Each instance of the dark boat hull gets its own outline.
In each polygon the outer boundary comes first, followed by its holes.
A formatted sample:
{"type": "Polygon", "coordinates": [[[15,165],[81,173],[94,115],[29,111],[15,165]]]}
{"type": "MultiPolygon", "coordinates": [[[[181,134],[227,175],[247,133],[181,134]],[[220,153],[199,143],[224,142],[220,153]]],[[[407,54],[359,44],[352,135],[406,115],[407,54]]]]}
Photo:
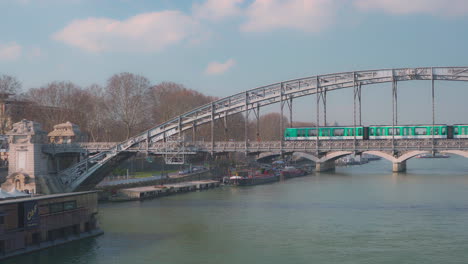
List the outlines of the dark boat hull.
{"type": "Polygon", "coordinates": [[[238,179],[231,181],[231,185],[238,186],[250,186],[264,184],[275,182],[279,181],[280,179],[279,175],[273,175],[275,176],[270,176],[254,177],[250,178],[238,179]]]}
{"type": "Polygon", "coordinates": [[[281,174],[284,179],[286,179],[305,176],[308,174],[304,171],[295,171],[291,172],[287,171],[282,171],[281,174]]]}

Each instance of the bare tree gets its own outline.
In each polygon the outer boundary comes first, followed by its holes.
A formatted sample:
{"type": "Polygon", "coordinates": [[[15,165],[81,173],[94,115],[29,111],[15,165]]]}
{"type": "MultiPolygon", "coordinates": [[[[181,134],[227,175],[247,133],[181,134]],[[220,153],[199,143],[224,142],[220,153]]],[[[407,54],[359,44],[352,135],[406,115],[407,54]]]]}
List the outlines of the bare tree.
{"type": "Polygon", "coordinates": [[[142,125],[146,119],[145,112],[146,108],[143,102],[144,97],[151,84],[148,79],[142,76],[129,73],[114,74],[109,80],[105,91],[107,99],[106,103],[108,111],[115,120],[122,122],[126,130],[126,138],[128,139],[137,127],[142,125]]]}
{"type": "MultiPolygon", "coordinates": [[[[266,141],[273,140],[280,140],[283,132],[280,131],[280,121],[281,115],[278,113],[270,113],[260,117],[260,131],[261,139],[266,141]]],[[[285,129],[288,125],[288,120],[287,118],[283,116],[283,121],[284,127],[285,129]]]]}
{"type": "Polygon", "coordinates": [[[44,129],[51,130],[53,125],[69,121],[76,123],[81,126],[84,119],[83,114],[79,111],[86,111],[87,107],[85,104],[88,101],[86,96],[78,86],[70,82],[53,82],[39,88],[30,89],[27,94],[27,98],[34,103],[29,108],[29,118],[34,120],[43,124],[44,129]]]}
{"type": "Polygon", "coordinates": [[[4,74],[0,75],[0,93],[3,94],[9,94],[13,95],[17,94],[21,92],[21,86],[22,88],[21,82],[18,81],[15,77],[8,75],[4,74]]]}
{"type": "Polygon", "coordinates": [[[5,132],[11,128],[11,124],[17,121],[18,117],[22,112],[22,108],[19,103],[15,103],[14,99],[10,98],[20,92],[21,88],[21,84],[15,77],[8,75],[4,75],[0,75],[0,133],[5,135],[5,132]]]}
{"type": "Polygon", "coordinates": [[[213,97],[204,95],[196,91],[184,87],[183,85],[171,82],[163,82],[150,88],[147,98],[151,101],[147,102],[151,106],[150,108],[153,115],[153,119],[156,123],[160,123],[199,106],[204,105],[216,99],[213,97]]]}

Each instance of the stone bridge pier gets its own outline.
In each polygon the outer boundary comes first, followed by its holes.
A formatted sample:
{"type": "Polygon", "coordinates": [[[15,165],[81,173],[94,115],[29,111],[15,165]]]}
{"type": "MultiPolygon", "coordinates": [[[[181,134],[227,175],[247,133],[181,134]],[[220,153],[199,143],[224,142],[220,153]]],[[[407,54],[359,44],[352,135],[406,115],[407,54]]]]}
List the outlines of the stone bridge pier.
{"type": "Polygon", "coordinates": [[[406,161],[401,161],[403,162],[393,162],[392,165],[393,165],[392,167],[392,171],[395,172],[406,172],[406,161]]]}
{"type": "Polygon", "coordinates": [[[317,172],[334,171],[335,169],[335,160],[327,160],[329,161],[317,162],[316,161],[315,171],[317,172]]]}
{"type": "Polygon", "coordinates": [[[32,193],[48,193],[49,191],[46,183],[48,174],[47,163],[47,155],[42,153],[42,145],[46,139],[46,134],[42,129],[40,124],[32,121],[23,120],[14,124],[12,130],[6,134],[9,136],[9,160],[8,175],[5,181],[1,186],[2,189],[10,191],[15,188],[21,191],[32,193]]]}
{"type": "Polygon", "coordinates": [[[18,190],[30,193],[38,193],[43,194],[60,193],[65,191],[64,187],[57,176],[57,172],[64,166],[70,166],[78,161],[79,153],[73,153],[58,155],[51,155],[43,152],[43,146],[51,142],[55,144],[65,144],[70,143],[78,139],[79,131],[77,127],[69,122],[54,126],[54,130],[48,136],[39,123],[33,121],[23,120],[14,124],[12,130],[7,133],[9,139],[8,170],[8,175],[5,181],[1,185],[1,189],[9,191],[15,188],[18,190]],[[69,133],[71,128],[74,133],[69,133]]]}

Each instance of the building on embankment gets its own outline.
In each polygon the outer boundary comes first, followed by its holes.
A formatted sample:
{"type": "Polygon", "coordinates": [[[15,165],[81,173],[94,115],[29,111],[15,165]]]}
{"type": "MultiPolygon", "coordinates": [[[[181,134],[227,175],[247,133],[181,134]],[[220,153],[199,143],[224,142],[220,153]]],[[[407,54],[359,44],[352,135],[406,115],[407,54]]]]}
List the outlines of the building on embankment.
{"type": "Polygon", "coordinates": [[[0,200],[0,259],[14,256],[49,247],[84,238],[99,235],[103,233],[100,229],[97,222],[97,192],[93,191],[84,192],[57,194],[23,198],[0,200]]]}

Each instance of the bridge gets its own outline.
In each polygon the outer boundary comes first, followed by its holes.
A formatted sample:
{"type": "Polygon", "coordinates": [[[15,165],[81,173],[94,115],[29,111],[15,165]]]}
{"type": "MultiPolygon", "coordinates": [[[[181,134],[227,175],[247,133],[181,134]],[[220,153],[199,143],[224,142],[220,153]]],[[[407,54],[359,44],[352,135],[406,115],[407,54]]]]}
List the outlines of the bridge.
{"type": "MultiPolygon", "coordinates": [[[[289,121],[292,125],[294,99],[305,96],[315,96],[316,103],[316,124],[318,129],[321,120],[326,124],[326,111],[327,93],[345,88],[353,89],[353,127],[361,126],[361,86],[383,83],[390,83],[392,88],[392,127],[398,124],[398,83],[404,81],[431,80],[432,98],[432,126],[435,118],[434,93],[436,81],[468,81],[468,67],[422,67],[420,68],[384,69],[327,74],[286,81],[252,89],[214,101],[171,119],[120,143],[89,143],[65,145],[42,145],[41,152],[53,155],[58,153],[75,152],[84,153],[84,158],[72,166],[47,179],[47,184],[53,187],[51,192],[74,191],[90,189],[118,164],[129,157],[135,152],[163,155],[168,163],[177,163],[183,161],[183,156],[204,152],[214,155],[219,153],[238,152],[249,154],[269,153],[273,154],[296,153],[315,162],[319,171],[330,169],[334,166],[333,161],[346,155],[366,153],[383,157],[393,163],[393,171],[401,172],[406,170],[406,160],[424,153],[450,153],[468,157],[468,139],[461,138],[453,139],[426,138],[422,139],[392,139],[361,140],[356,138],[344,140],[324,140],[290,141],[253,142],[248,140],[248,122],[245,122],[245,140],[241,142],[215,142],[215,120],[223,120],[224,129],[229,129],[229,116],[244,113],[247,121],[251,113],[257,120],[257,135],[260,134],[258,122],[261,108],[273,104],[279,104],[280,115],[284,117],[285,105],[289,111],[289,121]],[[197,126],[204,125],[211,125],[211,137],[209,141],[186,142],[183,135],[188,132],[196,134],[197,126]]],[[[280,130],[282,134],[286,125],[280,117],[280,130]]]]}

